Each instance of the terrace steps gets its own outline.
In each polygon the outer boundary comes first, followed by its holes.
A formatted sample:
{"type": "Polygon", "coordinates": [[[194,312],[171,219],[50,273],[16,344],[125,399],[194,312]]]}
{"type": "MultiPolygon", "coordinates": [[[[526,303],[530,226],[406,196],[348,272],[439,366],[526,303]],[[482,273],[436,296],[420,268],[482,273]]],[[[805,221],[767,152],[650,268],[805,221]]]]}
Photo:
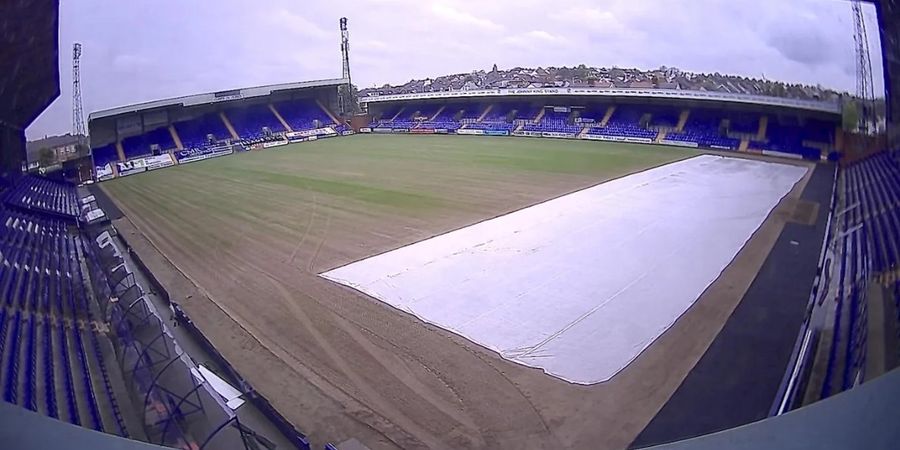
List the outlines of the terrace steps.
{"type": "Polygon", "coordinates": [[[768,120],[768,116],[762,115],[759,120],[758,131],[755,140],[758,141],[765,141],[767,132],[768,120]]]}
{"type": "Polygon", "coordinates": [[[168,128],[169,133],[170,133],[175,144],[178,150],[182,150],[184,147],[179,135],[178,135],[177,131],[174,126],[170,124],[168,128]]]}
{"type": "Polygon", "coordinates": [[[668,131],[668,130],[663,129],[658,132],[657,136],[654,140],[654,143],[658,143],[662,142],[666,138],[668,131]]]}
{"type": "Polygon", "coordinates": [[[479,117],[478,116],[477,122],[482,122],[483,120],[489,113],[493,108],[495,104],[489,104],[479,117]]]}
{"type": "Polygon", "coordinates": [[[232,138],[236,140],[240,138],[239,137],[227,116],[226,116],[224,112],[219,112],[219,116],[232,138]]]}
{"type": "Polygon", "coordinates": [[[750,140],[746,137],[745,137],[741,139],[738,149],[739,152],[747,152],[749,147],[750,140]]]}
{"type": "Polygon", "coordinates": [[[404,112],[405,108],[406,107],[401,107],[398,111],[390,120],[390,122],[393,122],[395,120],[404,112]]]}
{"type": "Polygon", "coordinates": [[[268,106],[271,111],[285,129],[289,132],[293,132],[293,130],[283,117],[278,111],[274,104],[270,103],[269,102],[268,106]]]}
{"type": "Polygon", "coordinates": [[[679,120],[675,127],[675,131],[682,132],[688,120],[690,115],[690,109],[686,109],[682,110],[679,116],[679,120]]]}
{"type": "Polygon", "coordinates": [[[590,131],[591,129],[591,125],[593,124],[584,124],[581,131],[579,132],[577,137],[580,139],[584,138],[590,131]]]}
{"type": "Polygon", "coordinates": [[[605,127],[613,115],[616,109],[616,105],[610,105],[607,109],[605,114],[599,125],[601,127],[605,127]]]}
{"type": "Polygon", "coordinates": [[[340,124],[340,121],[319,99],[315,99],[317,104],[326,114],[333,122],[334,126],[340,124]]]}
{"type": "Polygon", "coordinates": [[[118,140],[115,145],[119,160],[120,161],[126,161],[124,150],[121,140],[118,140]]]}
{"type": "Polygon", "coordinates": [[[429,121],[433,121],[445,110],[446,106],[447,105],[442,105],[437,111],[434,115],[429,118],[429,121]]]}
{"type": "Polygon", "coordinates": [[[539,124],[541,120],[545,114],[547,109],[546,107],[542,107],[536,116],[532,121],[533,124],[539,124]]]}

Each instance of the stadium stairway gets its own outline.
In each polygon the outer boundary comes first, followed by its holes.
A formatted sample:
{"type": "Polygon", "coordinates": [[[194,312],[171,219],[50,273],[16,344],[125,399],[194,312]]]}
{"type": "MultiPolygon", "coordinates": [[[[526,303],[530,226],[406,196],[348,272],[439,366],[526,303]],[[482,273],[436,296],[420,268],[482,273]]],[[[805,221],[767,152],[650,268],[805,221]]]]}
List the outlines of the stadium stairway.
{"type": "Polygon", "coordinates": [[[442,105],[433,116],[429,118],[429,121],[433,121],[445,110],[446,106],[447,105],[442,105]]]}
{"type": "Polygon", "coordinates": [[[316,99],[317,104],[333,122],[334,125],[338,125],[340,122],[339,120],[320,100],[316,99]]]}
{"type": "Polygon", "coordinates": [[[393,122],[394,121],[404,112],[405,108],[406,107],[401,107],[397,112],[389,121],[389,122],[393,122]]]}
{"type": "Polygon", "coordinates": [[[478,123],[482,122],[484,118],[488,115],[493,108],[495,104],[489,104],[486,108],[478,118],[477,121],[478,123]]]}
{"type": "Polygon", "coordinates": [[[739,152],[747,152],[749,147],[750,139],[746,137],[745,137],[741,139],[738,149],[739,152]]]}
{"type": "Polygon", "coordinates": [[[219,116],[223,122],[226,128],[233,139],[238,140],[239,137],[227,116],[225,115],[224,111],[219,112],[219,116]]]}
{"type": "Polygon", "coordinates": [[[580,139],[582,139],[590,132],[592,124],[588,123],[584,124],[583,124],[582,130],[579,133],[577,137],[580,139]]]}
{"type": "Polygon", "coordinates": [[[534,124],[539,124],[545,113],[547,109],[546,107],[542,107],[532,122],[534,124]]]}
{"type": "Polygon", "coordinates": [[[175,165],[179,165],[179,161],[175,154],[174,155],[175,149],[170,149],[169,151],[168,149],[168,154],[172,160],[175,165]]]}
{"type": "Polygon", "coordinates": [[[607,109],[605,114],[599,125],[601,127],[606,127],[607,124],[613,115],[616,109],[616,105],[610,105],[607,109]]]}
{"type": "Polygon", "coordinates": [[[121,141],[117,141],[115,145],[119,160],[120,161],[126,161],[124,149],[122,145],[121,141]]]}
{"type": "Polygon", "coordinates": [[[686,109],[681,111],[678,122],[675,128],[675,131],[680,133],[683,132],[685,126],[688,120],[690,115],[690,109],[686,109]]]}
{"type": "Polygon", "coordinates": [[[768,116],[762,115],[759,121],[758,130],[755,139],[757,141],[764,141],[767,139],[766,134],[767,134],[768,116]]]}
{"type": "Polygon", "coordinates": [[[723,118],[719,120],[718,126],[720,130],[723,129],[731,131],[730,130],[730,123],[731,125],[730,119],[726,118],[723,118]]]}
{"type": "Polygon", "coordinates": [[[174,142],[178,150],[182,150],[184,147],[179,135],[178,135],[177,131],[174,126],[175,125],[169,125],[168,130],[169,131],[174,142]]]}
{"type": "Polygon", "coordinates": [[[655,140],[654,139],[654,143],[661,143],[666,138],[668,131],[664,129],[659,131],[655,140]]]}
{"type": "Polygon", "coordinates": [[[293,132],[293,130],[278,111],[275,106],[271,102],[267,105],[273,114],[288,132],[293,132]]]}

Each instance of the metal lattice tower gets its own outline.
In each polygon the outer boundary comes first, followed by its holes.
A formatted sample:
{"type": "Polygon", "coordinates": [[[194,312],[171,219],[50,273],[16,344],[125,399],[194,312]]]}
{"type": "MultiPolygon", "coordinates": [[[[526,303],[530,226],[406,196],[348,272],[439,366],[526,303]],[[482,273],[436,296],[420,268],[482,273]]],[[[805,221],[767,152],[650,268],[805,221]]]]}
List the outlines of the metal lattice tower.
{"type": "Polygon", "coordinates": [[[80,58],[82,51],[82,47],[80,43],[75,43],[73,47],[73,68],[72,72],[73,82],[73,115],[72,134],[75,136],[86,136],[83,114],[83,110],[80,83],[80,58]]]}
{"type": "Polygon", "coordinates": [[[860,130],[866,133],[875,118],[874,103],[875,97],[870,55],[865,22],[860,0],[855,0],[851,2],[855,28],[854,39],[856,49],[856,76],[857,80],[856,94],[860,102],[859,115],[860,130]]]}
{"type": "Polygon", "coordinates": [[[347,17],[342,17],[339,22],[341,34],[342,69],[342,77],[347,80],[347,85],[341,88],[339,97],[341,114],[346,114],[348,111],[349,102],[351,101],[351,79],[349,57],[349,34],[347,26],[347,17]]]}

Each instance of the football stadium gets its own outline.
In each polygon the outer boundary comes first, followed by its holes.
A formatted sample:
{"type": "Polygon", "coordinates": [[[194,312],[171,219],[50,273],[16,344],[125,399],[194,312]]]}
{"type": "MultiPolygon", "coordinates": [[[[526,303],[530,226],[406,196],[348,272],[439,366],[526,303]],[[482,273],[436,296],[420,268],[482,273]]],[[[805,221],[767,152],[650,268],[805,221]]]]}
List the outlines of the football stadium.
{"type": "MultiPolygon", "coordinates": [[[[351,81],[347,19],[340,19],[343,77],[202,93],[90,112],[87,117],[88,156],[55,176],[26,172],[24,129],[59,93],[57,1],[13,1],[4,15],[13,56],[26,70],[6,71],[0,105],[0,261],[0,389],[3,393],[1,439],[13,448],[163,448],[195,449],[630,448],[894,448],[900,440],[895,424],[900,397],[900,100],[900,2],[875,1],[885,69],[886,132],[867,133],[847,128],[848,102],[828,97],[571,82],[555,85],[488,83],[475,88],[356,93],[351,81]]],[[[484,77],[502,80],[496,67],[484,77]]]]}

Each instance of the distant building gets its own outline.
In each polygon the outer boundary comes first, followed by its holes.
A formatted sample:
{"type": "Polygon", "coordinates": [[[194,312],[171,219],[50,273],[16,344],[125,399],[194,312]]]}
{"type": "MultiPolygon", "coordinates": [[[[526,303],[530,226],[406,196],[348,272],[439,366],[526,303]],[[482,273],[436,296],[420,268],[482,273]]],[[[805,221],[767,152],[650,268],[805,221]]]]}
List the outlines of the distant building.
{"type": "Polygon", "coordinates": [[[59,164],[72,159],[76,159],[87,155],[87,145],[80,146],[78,145],[86,143],[86,136],[74,136],[70,134],[64,135],[47,137],[26,143],[27,158],[30,166],[33,164],[38,163],[44,158],[49,165],[59,164]]]}
{"type": "Polygon", "coordinates": [[[652,82],[650,81],[634,81],[630,83],[629,82],[628,87],[633,88],[653,88],[654,86],[652,82]]]}

